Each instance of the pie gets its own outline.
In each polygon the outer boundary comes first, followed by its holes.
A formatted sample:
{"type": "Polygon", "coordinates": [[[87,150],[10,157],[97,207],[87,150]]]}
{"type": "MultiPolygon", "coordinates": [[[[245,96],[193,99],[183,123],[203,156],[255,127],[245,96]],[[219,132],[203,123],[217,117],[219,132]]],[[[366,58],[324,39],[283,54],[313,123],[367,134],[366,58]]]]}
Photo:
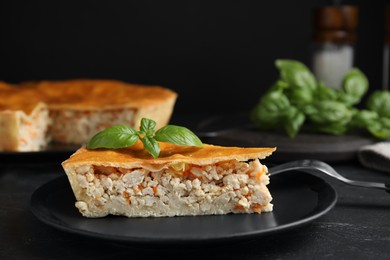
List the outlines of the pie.
{"type": "Polygon", "coordinates": [[[0,151],[38,151],[47,146],[50,141],[55,142],[80,145],[84,144],[96,133],[112,125],[119,124],[127,124],[134,128],[139,128],[136,124],[144,117],[153,119],[159,128],[165,125],[169,122],[176,101],[177,95],[174,91],[160,86],[150,86],[133,84],[112,80],[83,80],[50,81],[26,82],[16,85],[0,82],[0,141],[0,151]]]}
{"type": "Polygon", "coordinates": [[[269,180],[267,167],[259,161],[274,153],[275,148],[254,148],[224,147],[205,144],[201,147],[181,146],[165,143],[159,143],[161,149],[159,158],[153,158],[143,147],[140,140],[135,146],[118,149],[98,149],[92,150],[82,147],[62,164],[76,199],[75,205],[83,216],[93,218],[115,215],[130,217],[155,217],[199,215],[218,215],[232,213],[259,213],[272,211],[273,207],[271,203],[272,197],[267,187],[269,180]]]}

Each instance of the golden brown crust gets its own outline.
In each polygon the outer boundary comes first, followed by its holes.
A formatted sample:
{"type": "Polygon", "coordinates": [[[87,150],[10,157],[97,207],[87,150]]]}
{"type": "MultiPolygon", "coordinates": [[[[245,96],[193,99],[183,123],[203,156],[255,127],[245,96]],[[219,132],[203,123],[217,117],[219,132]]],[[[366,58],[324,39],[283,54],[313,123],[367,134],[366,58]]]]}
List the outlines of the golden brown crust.
{"type": "Polygon", "coordinates": [[[26,113],[26,114],[30,114],[38,105],[38,104],[42,102],[43,98],[41,94],[37,93],[31,88],[22,88],[15,86],[2,82],[0,82],[0,111],[22,111],[26,113]]]}
{"type": "Polygon", "coordinates": [[[176,101],[177,94],[169,89],[158,86],[150,86],[133,84],[112,80],[97,80],[82,79],[78,80],[54,81],[26,82],[15,87],[0,81],[0,96],[8,98],[0,98],[0,110],[21,110],[28,114],[32,111],[39,102],[45,102],[51,110],[56,109],[81,109],[85,110],[110,109],[121,107],[141,109],[145,107],[150,107],[157,106],[169,100],[172,102],[176,101]]]}
{"type": "Polygon", "coordinates": [[[51,109],[59,109],[63,108],[72,109],[93,109],[125,107],[139,108],[159,105],[167,100],[176,99],[176,93],[168,89],[158,86],[149,86],[132,84],[111,80],[67,80],[69,81],[45,82],[40,82],[35,86],[42,94],[51,109]]]}
{"type": "Polygon", "coordinates": [[[142,143],[140,141],[135,145],[127,148],[117,149],[103,149],[89,150],[84,147],[81,148],[67,160],[63,162],[64,168],[81,165],[99,165],[121,167],[134,168],[140,167],[150,169],[159,169],[180,162],[198,165],[204,165],[216,163],[222,161],[231,160],[235,159],[241,161],[246,161],[252,159],[263,159],[274,152],[277,148],[252,148],[226,147],[204,144],[203,147],[179,146],[167,143],[160,143],[161,152],[159,158],[154,159],[143,147],[142,143]]]}

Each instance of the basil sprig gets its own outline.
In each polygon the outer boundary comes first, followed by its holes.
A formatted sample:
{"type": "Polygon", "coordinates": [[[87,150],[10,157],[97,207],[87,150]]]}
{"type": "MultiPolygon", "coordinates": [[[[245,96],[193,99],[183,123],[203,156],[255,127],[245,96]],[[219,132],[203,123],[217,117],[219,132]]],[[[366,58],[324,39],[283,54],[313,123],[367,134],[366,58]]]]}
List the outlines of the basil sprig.
{"type": "Polygon", "coordinates": [[[341,84],[341,88],[337,90],[324,85],[322,81],[318,80],[304,64],[295,60],[275,60],[275,66],[279,69],[280,75],[276,82],[263,94],[251,111],[250,118],[260,129],[269,130],[281,128],[293,139],[303,127],[308,131],[340,135],[356,129],[365,129],[376,138],[383,139],[390,139],[390,91],[375,91],[368,97],[365,110],[356,108],[368,91],[369,83],[367,78],[361,70],[354,68],[345,73],[341,84]]]}
{"type": "Polygon", "coordinates": [[[141,140],[146,150],[155,158],[159,157],[160,151],[160,147],[157,141],[170,143],[181,146],[202,146],[203,144],[201,140],[189,129],[181,126],[171,125],[167,125],[156,131],[156,121],[146,118],[142,118],[141,121],[140,130],[138,131],[126,125],[114,125],[94,135],[88,143],[86,148],[91,149],[103,148],[114,149],[128,147],[134,145],[139,140],[141,140]]]}

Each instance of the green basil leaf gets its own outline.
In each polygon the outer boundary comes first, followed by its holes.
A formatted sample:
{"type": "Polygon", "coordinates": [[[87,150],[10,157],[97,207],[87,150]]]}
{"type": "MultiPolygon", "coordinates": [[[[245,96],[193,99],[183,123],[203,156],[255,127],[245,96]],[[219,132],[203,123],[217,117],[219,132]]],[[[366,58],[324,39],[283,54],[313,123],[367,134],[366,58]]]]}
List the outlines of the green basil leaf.
{"type": "Polygon", "coordinates": [[[351,127],[364,128],[369,125],[376,121],[379,117],[377,113],[378,112],[367,110],[359,110],[355,109],[354,112],[353,116],[351,120],[351,127]]]}
{"type": "Polygon", "coordinates": [[[173,125],[167,125],[157,130],[154,137],[157,141],[164,142],[166,142],[178,145],[185,146],[202,146],[203,144],[199,138],[191,131],[188,129],[184,127],[173,125]]]}
{"type": "Polygon", "coordinates": [[[374,92],[373,92],[367,100],[367,107],[368,109],[376,112],[381,116],[390,118],[390,91],[382,90],[378,90],[374,92]]]}
{"type": "Polygon", "coordinates": [[[153,138],[149,138],[148,136],[144,136],[141,140],[143,144],[145,149],[155,158],[159,158],[158,157],[160,153],[160,147],[157,141],[153,138]]]}
{"type": "Polygon", "coordinates": [[[324,100],[314,104],[311,110],[307,110],[306,112],[309,112],[308,116],[311,122],[315,124],[325,125],[326,124],[337,124],[338,129],[338,125],[345,125],[351,120],[352,116],[352,112],[348,107],[348,106],[341,102],[328,100],[324,100]]]}
{"type": "Polygon", "coordinates": [[[342,91],[338,92],[338,101],[343,103],[350,107],[359,102],[360,99],[357,99],[355,96],[351,95],[348,94],[342,91]]]}
{"type": "Polygon", "coordinates": [[[384,117],[383,117],[373,122],[369,125],[367,127],[368,130],[374,137],[385,140],[389,138],[390,138],[390,118],[384,117]]]}
{"type": "Polygon", "coordinates": [[[317,87],[317,82],[314,76],[310,70],[302,63],[298,61],[292,60],[286,60],[280,59],[275,62],[276,66],[280,71],[281,76],[283,80],[289,84],[290,86],[295,87],[306,89],[307,91],[314,92],[317,87]]]}
{"type": "Polygon", "coordinates": [[[367,91],[368,89],[368,80],[364,74],[359,70],[359,69],[355,68],[346,73],[344,76],[342,84],[342,91],[340,94],[340,100],[346,104],[351,106],[352,105],[358,104],[367,91]]]}
{"type": "Polygon", "coordinates": [[[251,111],[250,114],[250,118],[252,122],[253,122],[259,127],[266,130],[274,127],[279,124],[280,120],[280,118],[279,114],[275,113],[272,114],[268,113],[266,108],[262,103],[258,103],[251,111]]]}
{"type": "Polygon", "coordinates": [[[315,99],[319,101],[326,100],[335,100],[338,98],[338,94],[335,90],[335,89],[325,86],[321,80],[318,85],[317,91],[315,93],[315,99]]]}
{"type": "Polygon", "coordinates": [[[285,89],[285,94],[288,98],[292,105],[296,106],[301,109],[306,105],[311,104],[313,101],[315,93],[317,89],[317,82],[314,76],[310,70],[302,63],[294,60],[276,60],[275,64],[279,70],[281,79],[288,84],[288,88],[285,89]]]}
{"type": "Polygon", "coordinates": [[[88,149],[106,148],[110,148],[114,149],[117,148],[121,148],[134,145],[138,141],[139,137],[136,130],[128,126],[122,125],[116,125],[108,128],[94,135],[88,143],[87,146],[88,149]]]}
{"type": "Polygon", "coordinates": [[[305,89],[299,88],[295,88],[288,91],[287,90],[287,95],[292,105],[294,105],[300,108],[302,108],[307,105],[313,103],[314,97],[313,93],[305,89]]]}
{"type": "Polygon", "coordinates": [[[282,80],[277,80],[270,88],[268,92],[270,92],[277,91],[282,92],[286,89],[287,89],[289,85],[288,84],[288,83],[282,80]]]}
{"type": "Polygon", "coordinates": [[[140,130],[146,135],[150,137],[151,135],[152,137],[155,131],[156,123],[154,120],[152,120],[147,118],[143,118],[141,119],[141,123],[140,130]]]}
{"type": "Polygon", "coordinates": [[[298,133],[305,121],[305,115],[300,110],[295,107],[292,106],[288,111],[285,117],[284,122],[284,128],[289,136],[293,139],[298,133]]]}
{"type": "Polygon", "coordinates": [[[250,114],[250,119],[262,129],[269,129],[278,125],[280,125],[283,118],[286,112],[290,107],[291,105],[288,99],[283,92],[277,89],[273,90],[267,92],[264,96],[262,96],[258,103],[252,110],[250,114]]]}
{"type": "Polygon", "coordinates": [[[302,111],[303,111],[303,112],[306,116],[310,117],[318,113],[318,110],[316,106],[312,104],[310,105],[308,105],[304,107],[302,111]]]}

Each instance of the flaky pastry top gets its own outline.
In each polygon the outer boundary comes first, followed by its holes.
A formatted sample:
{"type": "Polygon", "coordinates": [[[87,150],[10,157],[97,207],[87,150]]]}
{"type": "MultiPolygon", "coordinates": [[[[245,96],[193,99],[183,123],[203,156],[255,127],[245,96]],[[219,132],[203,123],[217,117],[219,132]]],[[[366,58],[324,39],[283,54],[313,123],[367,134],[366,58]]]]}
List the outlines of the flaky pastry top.
{"type": "Polygon", "coordinates": [[[184,163],[198,165],[207,165],[230,160],[246,161],[254,159],[263,159],[272,154],[277,148],[255,148],[227,147],[205,144],[201,147],[187,146],[179,146],[167,143],[160,143],[160,156],[154,159],[143,147],[142,143],[139,142],[135,145],[130,147],[118,149],[98,149],[92,150],[82,147],[77,151],[68,159],[61,164],[65,167],[76,167],[87,165],[107,166],[129,168],[145,168],[151,170],[158,170],[179,163],[184,163]]]}

